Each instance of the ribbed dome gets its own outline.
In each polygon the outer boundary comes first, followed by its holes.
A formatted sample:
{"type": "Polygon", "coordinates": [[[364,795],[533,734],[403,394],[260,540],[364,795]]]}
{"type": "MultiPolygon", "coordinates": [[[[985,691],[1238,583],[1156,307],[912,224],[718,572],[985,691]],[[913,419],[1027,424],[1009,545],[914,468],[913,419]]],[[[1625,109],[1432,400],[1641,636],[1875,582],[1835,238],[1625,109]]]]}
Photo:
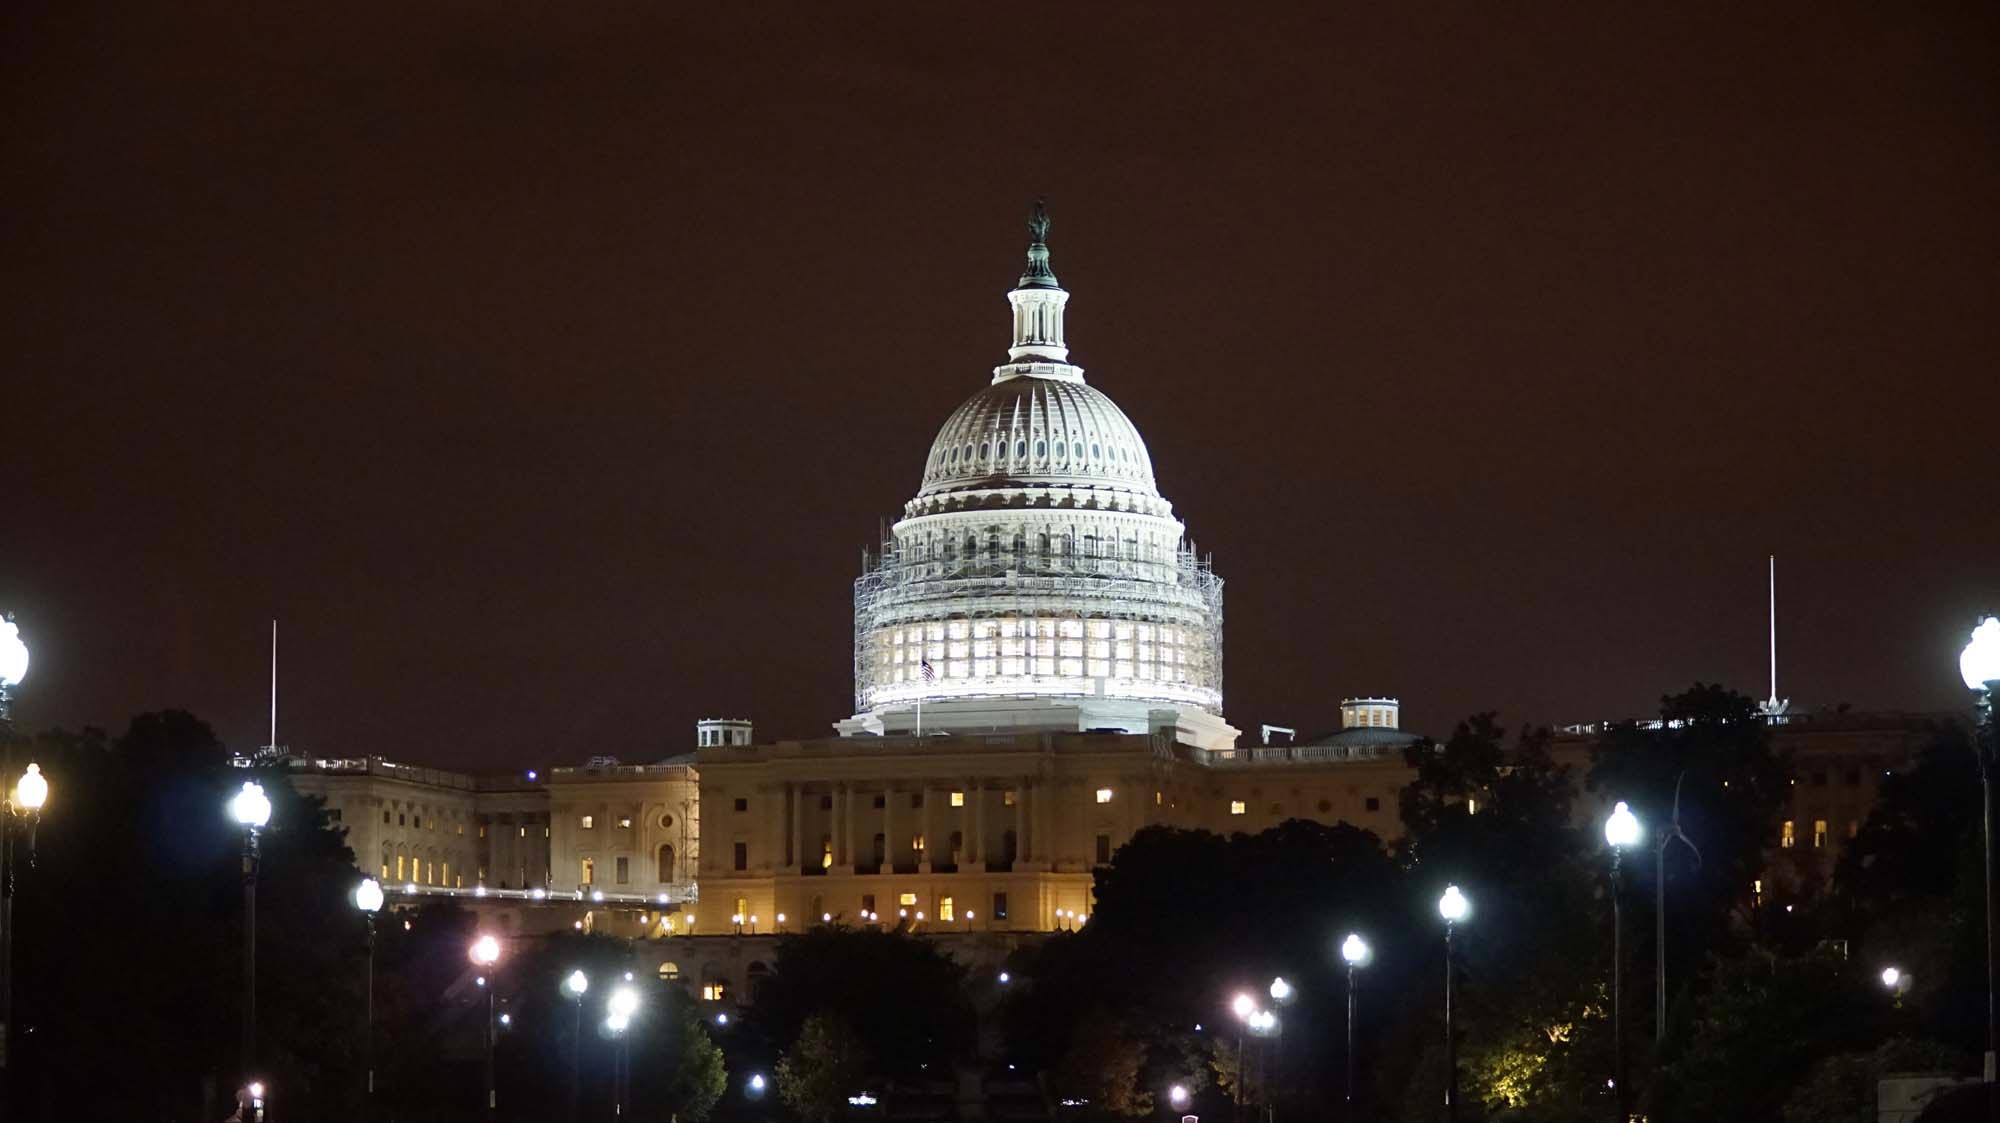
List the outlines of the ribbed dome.
{"type": "Polygon", "coordinates": [[[965,489],[1022,486],[1104,487],[1158,497],[1149,455],[1135,427],[1110,398],[1080,380],[1019,376],[1005,378],[977,392],[948,417],[931,448],[918,498],[965,489]]]}

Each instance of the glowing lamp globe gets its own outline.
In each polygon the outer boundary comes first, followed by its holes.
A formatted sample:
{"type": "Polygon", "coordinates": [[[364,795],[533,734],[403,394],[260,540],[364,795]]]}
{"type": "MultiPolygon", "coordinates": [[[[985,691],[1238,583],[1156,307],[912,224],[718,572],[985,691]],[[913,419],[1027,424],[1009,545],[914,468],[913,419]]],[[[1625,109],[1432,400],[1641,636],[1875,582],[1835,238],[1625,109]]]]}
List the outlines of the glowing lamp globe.
{"type": "Polygon", "coordinates": [[[241,790],[231,801],[231,813],[238,823],[252,829],[260,829],[268,823],[272,810],[272,806],[261,785],[253,781],[245,781],[241,790]]]}
{"type": "Polygon", "coordinates": [[[1173,1107],[1177,1110],[1185,1107],[1189,1100],[1189,1094],[1186,1087],[1176,1083],[1169,1090],[1169,1098],[1173,1107]]]}
{"type": "Polygon", "coordinates": [[[1243,1019],[1248,1019],[1255,1009],[1255,1001],[1247,994],[1238,994],[1232,1001],[1231,1009],[1236,1016],[1243,1019]]]}
{"type": "Polygon", "coordinates": [[[500,953],[498,941],[491,935],[482,935],[470,946],[469,955],[472,962],[481,966],[489,966],[498,960],[500,953]]]}
{"type": "Polygon", "coordinates": [[[1364,966],[1371,956],[1371,949],[1366,941],[1357,933],[1350,933],[1345,938],[1340,948],[1343,959],[1351,966],[1364,966]]]}
{"type": "Polygon", "coordinates": [[[589,982],[587,975],[580,969],[572,972],[565,980],[564,987],[571,995],[579,998],[588,990],[589,982]]]}
{"type": "Polygon", "coordinates": [[[384,894],[381,886],[375,878],[364,878],[353,892],[353,900],[358,909],[369,914],[374,914],[380,910],[384,902],[384,894]]]}
{"type": "Polygon", "coordinates": [[[630,1020],[628,1016],[616,1014],[612,1014],[607,1019],[605,1023],[608,1030],[615,1034],[622,1033],[628,1028],[630,1020]]]}
{"type": "Polygon", "coordinates": [[[1470,912],[1470,903],[1456,885],[1448,885],[1438,903],[1439,912],[1442,918],[1449,923],[1455,923],[1463,919],[1470,912]]]}
{"type": "Polygon", "coordinates": [[[608,1005],[611,1014],[616,1017],[630,1018],[637,1012],[639,1004],[639,994],[634,988],[627,986],[618,986],[611,994],[608,1005]]]}
{"type": "Polygon", "coordinates": [[[1630,810],[1625,802],[1619,800],[1605,823],[1604,830],[1606,840],[1612,847],[1622,849],[1637,843],[1642,835],[1642,829],[1638,819],[1630,810]]]}
{"type": "Polygon", "coordinates": [[[1967,645],[1961,653],[1960,662],[1961,676],[1968,689],[1977,691],[1989,689],[1989,684],[2000,682],[2000,617],[1988,616],[1983,618],[1973,631],[1967,645]]]}
{"type": "Polygon", "coordinates": [[[46,802],[49,792],[48,782],[41,772],[38,764],[30,762],[17,784],[15,795],[15,801],[18,806],[31,812],[40,810],[46,802]]]}
{"type": "Polygon", "coordinates": [[[1269,992],[1273,1000],[1279,1002],[1289,1001],[1294,992],[1292,987],[1283,977],[1275,977],[1270,985],[1269,992]]]}
{"type": "Polygon", "coordinates": [[[20,637],[18,627],[12,619],[0,618],[0,688],[8,688],[19,684],[24,679],[28,669],[30,658],[28,648],[20,637]]]}

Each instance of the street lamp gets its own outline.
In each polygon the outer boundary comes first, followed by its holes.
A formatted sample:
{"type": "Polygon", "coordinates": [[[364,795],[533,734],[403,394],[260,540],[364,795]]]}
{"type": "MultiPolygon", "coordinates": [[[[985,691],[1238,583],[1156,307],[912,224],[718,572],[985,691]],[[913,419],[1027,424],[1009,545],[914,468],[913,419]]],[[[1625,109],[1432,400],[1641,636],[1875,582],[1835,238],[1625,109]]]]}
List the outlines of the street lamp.
{"type": "Polygon", "coordinates": [[[1187,1088],[1183,1085],[1178,1083],[1171,1086],[1168,1092],[1169,1103],[1176,1112],[1184,1111],[1188,1104],[1190,1096],[1187,1088]]]}
{"type": "Polygon", "coordinates": [[[581,1035],[581,1013],[583,997],[589,987],[589,977],[580,969],[572,971],[563,982],[563,989],[573,999],[573,1033],[569,1087],[569,1117],[570,1123],[575,1123],[578,1108],[581,1035]]]}
{"type": "Polygon", "coordinates": [[[1340,950],[1347,967],[1347,1023],[1345,1117],[1352,1120],[1355,1064],[1356,972],[1372,960],[1372,950],[1366,940],[1357,933],[1349,933],[1342,942],[1340,950]]]}
{"type": "Polygon", "coordinates": [[[639,1007],[639,992],[631,985],[619,985],[614,988],[607,1002],[607,1025],[617,1039],[618,1047],[614,1067],[614,1117],[621,1117],[629,1080],[629,1026],[639,1007]]]}
{"type": "Polygon", "coordinates": [[[376,915],[384,904],[384,894],[378,880],[364,877],[353,892],[352,900],[364,917],[366,924],[366,951],[364,1056],[366,1071],[367,1118],[373,1118],[373,1099],[375,1092],[375,1076],[373,1064],[373,971],[376,936],[375,929],[376,915]]]}
{"type": "Polygon", "coordinates": [[[1243,1033],[1245,1027],[1253,1018],[1257,1011],[1256,1002],[1248,993],[1240,992],[1233,998],[1230,1009],[1238,1021],[1236,1060],[1236,1074],[1233,1087],[1235,1115],[1240,1123],[1244,1098],[1244,1088],[1248,1070],[1243,1033]]]}
{"type": "Polygon", "coordinates": [[[1961,676],[1966,687],[1975,692],[1978,721],[1973,735],[1982,788],[1982,850],[1984,857],[1985,951],[1987,982],[1987,1040],[1982,1072],[1988,1088],[1988,1109],[1991,1116],[1996,1063],[1996,1049],[2000,1049],[2000,1014],[1995,1011],[1995,954],[1992,775],[1996,740],[2000,740],[2000,730],[1996,730],[1993,701],[1996,690],[2000,690],[2000,617],[1986,615],[1978,623],[1960,657],[1961,676]]]}
{"type": "Polygon", "coordinates": [[[260,830],[268,824],[272,811],[272,806],[261,785],[253,781],[245,781],[230,803],[230,814],[243,829],[242,872],[244,895],[244,1013],[242,1027],[241,1062],[243,1075],[246,1083],[253,1071],[256,1046],[256,884],[259,858],[258,841],[260,830]]]}
{"type": "Polygon", "coordinates": [[[1622,1039],[1622,930],[1621,873],[1622,855],[1626,848],[1636,844],[1643,834],[1641,824],[1625,802],[1619,800],[1604,825],[1604,835],[1612,851],[1611,882],[1611,897],[1614,915],[1613,1000],[1614,1053],[1613,1064],[1613,1084],[1620,1120],[1627,1118],[1627,1099],[1622,1039]]]}
{"type": "MultiPolygon", "coordinates": [[[[4,879],[0,879],[0,1114],[4,1114],[4,1097],[8,1094],[6,1065],[11,1043],[13,910],[17,864],[14,858],[14,823],[17,818],[26,820],[28,835],[28,860],[32,866],[35,846],[35,830],[49,793],[49,786],[37,763],[29,762],[4,808],[0,810],[0,862],[5,868],[4,879]]],[[[0,707],[4,707],[5,679],[0,676],[0,707]]],[[[5,713],[0,711],[0,732],[6,727],[5,713]]],[[[20,650],[21,670],[25,668],[25,646],[20,650]]],[[[0,627],[12,628],[11,622],[4,622],[0,627]]]]}
{"type": "Polygon", "coordinates": [[[1438,902],[1439,912],[1445,923],[1445,1032],[1447,1048],[1446,1056],[1448,1075],[1445,1096],[1448,1120],[1456,1120],[1457,1084],[1456,1046],[1453,1024],[1454,972],[1453,951],[1453,938],[1456,925],[1470,914],[1470,902],[1454,883],[1446,887],[1438,902]]]}
{"type": "MultiPolygon", "coordinates": [[[[489,1119],[497,1118],[497,1099],[494,1056],[495,1048],[495,993],[498,981],[483,974],[479,979],[486,992],[487,1008],[484,1038],[486,1058],[486,1114],[489,1119]]],[[[500,956],[500,947],[496,938],[489,934],[478,937],[470,947],[468,952],[471,962],[490,974],[490,969],[500,956]]]]}
{"type": "Polygon", "coordinates": [[[19,635],[19,630],[11,613],[0,614],[0,723],[11,722],[11,689],[24,680],[30,661],[29,650],[19,635]]]}

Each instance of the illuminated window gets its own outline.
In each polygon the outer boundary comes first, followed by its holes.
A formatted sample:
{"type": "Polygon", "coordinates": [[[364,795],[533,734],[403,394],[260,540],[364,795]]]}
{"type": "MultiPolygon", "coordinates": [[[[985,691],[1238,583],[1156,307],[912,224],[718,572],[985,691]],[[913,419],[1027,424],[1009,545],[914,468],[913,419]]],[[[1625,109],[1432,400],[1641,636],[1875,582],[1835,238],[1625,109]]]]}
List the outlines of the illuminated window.
{"type": "Polygon", "coordinates": [[[941,896],[938,901],[938,920],[948,922],[954,920],[954,899],[950,896],[941,896]]]}
{"type": "Polygon", "coordinates": [[[830,869],[834,862],[833,844],[830,836],[823,837],[821,864],[822,869],[830,869]]]}
{"type": "Polygon", "coordinates": [[[723,1001],[726,995],[726,985],[722,982],[718,981],[710,983],[705,983],[702,988],[702,1000],[718,1002],[723,1001]]]}
{"type": "Polygon", "coordinates": [[[1782,822],[1780,844],[1781,848],[1793,848],[1796,842],[1794,821],[1786,820],[1782,822]]]}
{"type": "Polygon", "coordinates": [[[1105,804],[1111,802],[1113,794],[1112,788],[1105,787],[1097,789],[1095,795],[1096,802],[1099,804],[1105,804]]]}
{"type": "Polygon", "coordinates": [[[594,816],[587,814],[580,817],[580,828],[585,830],[594,829],[594,816]]]}
{"type": "Polygon", "coordinates": [[[872,914],[876,911],[876,898],[874,894],[863,894],[861,898],[861,912],[872,914]]]}
{"type": "Polygon", "coordinates": [[[631,829],[633,822],[631,817],[627,816],[618,818],[618,827],[621,829],[631,829]]]}
{"type": "Polygon", "coordinates": [[[1229,813],[1233,816],[1240,816],[1246,814],[1247,808],[1245,802],[1240,800],[1231,800],[1229,808],[1229,813]]]}
{"type": "Polygon", "coordinates": [[[1155,790],[1155,802],[1156,806],[1161,806],[1163,803],[1163,792],[1159,790],[1155,790]]]}
{"type": "Polygon", "coordinates": [[[580,884],[587,886],[592,885],[594,881],[594,860],[585,858],[580,861],[580,884]]]}
{"type": "Polygon", "coordinates": [[[1478,804],[1476,799],[1467,799],[1467,806],[1468,814],[1476,814],[1478,809],[1478,804]]]}
{"type": "Polygon", "coordinates": [[[899,906],[911,907],[916,905],[918,900],[917,895],[913,892],[904,892],[899,895],[899,906]]]}
{"type": "Polygon", "coordinates": [[[526,838],[526,826],[518,827],[518,838],[526,838]]]}
{"type": "Polygon", "coordinates": [[[658,976],[661,981],[672,982],[679,980],[680,972],[676,962],[666,961],[661,963],[658,969],[658,976]]]}
{"type": "Polygon", "coordinates": [[[1753,896],[1756,902],[1761,904],[1763,891],[1761,878],[1753,881],[1753,896]]]}
{"type": "Polygon", "coordinates": [[[1016,805],[1017,795],[1016,790],[1007,790],[1003,792],[1003,806],[1010,807],[1016,805]]]}
{"type": "Polygon", "coordinates": [[[406,863],[406,857],[403,855],[398,855],[396,859],[396,877],[398,881],[404,881],[408,880],[405,873],[406,863]]]}
{"type": "Polygon", "coordinates": [[[456,825],[456,834],[460,836],[464,836],[464,824],[461,822],[456,825]]]}
{"type": "Polygon", "coordinates": [[[1829,834],[1828,821],[1823,819],[1818,819],[1814,821],[1813,833],[1813,847],[1818,848],[1823,848],[1827,845],[1829,834]]]}
{"type": "Polygon", "coordinates": [[[964,807],[965,795],[963,791],[952,791],[950,794],[950,806],[955,807],[964,807]]]}

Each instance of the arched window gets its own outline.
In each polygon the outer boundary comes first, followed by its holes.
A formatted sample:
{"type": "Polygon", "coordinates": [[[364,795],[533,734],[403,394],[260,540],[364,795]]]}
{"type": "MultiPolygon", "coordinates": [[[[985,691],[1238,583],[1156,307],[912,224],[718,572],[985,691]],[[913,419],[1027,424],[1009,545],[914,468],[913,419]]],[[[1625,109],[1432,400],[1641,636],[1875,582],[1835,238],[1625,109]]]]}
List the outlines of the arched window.
{"type": "Polygon", "coordinates": [[[671,844],[663,844],[658,847],[657,864],[657,881],[664,883],[675,881],[675,850],[671,844]]]}
{"type": "Polygon", "coordinates": [[[1038,550],[1041,555],[1045,557],[1049,556],[1051,543],[1049,534],[1046,532],[1041,532],[1038,536],[1038,550]]]}
{"type": "Polygon", "coordinates": [[[661,963],[658,969],[658,976],[661,981],[668,982],[680,982],[680,970],[674,961],[666,961],[661,963]]]}

